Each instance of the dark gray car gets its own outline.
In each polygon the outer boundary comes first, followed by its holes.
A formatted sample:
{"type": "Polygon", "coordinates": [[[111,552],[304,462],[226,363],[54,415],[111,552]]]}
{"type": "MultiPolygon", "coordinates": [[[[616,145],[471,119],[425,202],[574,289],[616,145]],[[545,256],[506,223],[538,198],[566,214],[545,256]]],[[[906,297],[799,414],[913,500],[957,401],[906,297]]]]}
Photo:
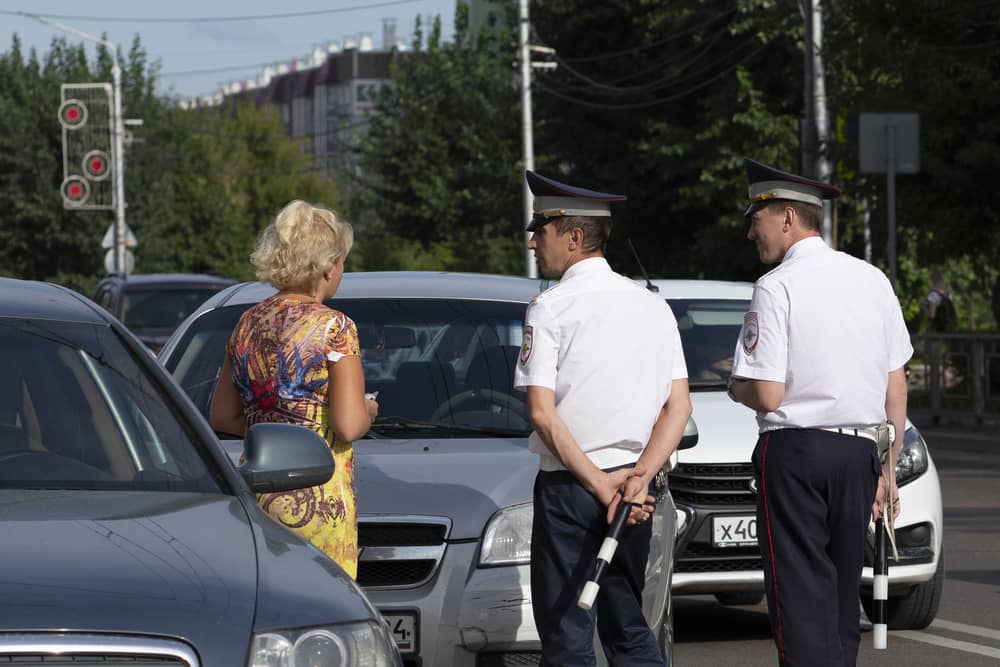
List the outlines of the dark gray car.
{"type": "Polygon", "coordinates": [[[138,341],[107,313],[77,294],[57,286],[0,279],[0,510],[0,663],[209,665],[234,667],[357,664],[362,655],[373,665],[398,665],[400,659],[381,617],[350,578],[320,552],[261,513],[253,492],[296,489],[325,481],[333,473],[333,459],[321,438],[307,429],[285,425],[256,425],[246,439],[247,463],[236,471],[205,421],[138,341]]]}
{"type": "MultiPolygon", "coordinates": [[[[375,272],[345,275],[332,306],[346,312],[358,326],[367,391],[379,391],[380,415],[366,437],[355,443],[360,554],[358,582],[387,619],[408,666],[483,667],[539,664],[539,642],[531,609],[529,570],[532,488],[539,458],[526,447],[530,427],[523,393],[512,389],[513,373],[522,339],[525,308],[543,285],[537,281],[514,277],[422,272],[375,272]]],[[[263,284],[242,284],[214,295],[180,326],[164,347],[160,359],[201,411],[207,414],[228,339],[242,312],[275,292],[263,284]]],[[[669,493],[661,486],[643,600],[645,615],[669,657],[671,640],[670,591],[676,513],[669,493]]],[[[243,444],[238,441],[223,442],[236,457],[243,444]]]]}

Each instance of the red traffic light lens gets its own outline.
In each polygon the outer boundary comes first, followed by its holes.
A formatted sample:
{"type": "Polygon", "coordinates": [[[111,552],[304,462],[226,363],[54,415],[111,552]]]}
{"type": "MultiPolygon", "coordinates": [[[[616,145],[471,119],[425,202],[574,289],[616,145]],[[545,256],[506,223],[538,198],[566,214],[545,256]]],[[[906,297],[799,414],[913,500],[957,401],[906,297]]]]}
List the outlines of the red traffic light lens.
{"type": "Polygon", "coordinates": [[[86,180],[78,176],[72,176],[63,181],[61,188],[61,192],[65,205],[76,206],[84,204],[89,197],[90,191],[90,187],[86,180]]]}
{"type": "Polygon", "coordinates": [[[100,150],[92,150],[85,155],[82,162],[83,171],[86,177],[91,180],[102,180],[108,176],[110,168],[110,162],[108,154],[104,151],[100,150]]]}
{"type": "Polygon", "coordinates": [[[82,101],[75,99],[71,99],[63,102],[59,109],[59,116],[60,122],[64,128],[72,130],[80,128],[86,123],[88,114],[87,108],[82,101]]]}

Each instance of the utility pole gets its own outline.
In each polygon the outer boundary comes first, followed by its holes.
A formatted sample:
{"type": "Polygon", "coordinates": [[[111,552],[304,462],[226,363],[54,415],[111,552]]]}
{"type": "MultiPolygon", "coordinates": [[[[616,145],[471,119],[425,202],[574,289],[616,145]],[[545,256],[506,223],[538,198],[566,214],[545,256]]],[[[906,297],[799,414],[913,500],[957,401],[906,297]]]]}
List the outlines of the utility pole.
{"type": "Polygon", "coordinates": [[[112,59],[113,97],[113,143],[115,216],[114,233],[114,269],[116,273],[126,274],[126,242],[127,238],[125,212],[124,173],[124,153],[123,149],[124,129],[121,98],[121,71],[117,56],[117,45],[109,41],[62,24],[43,16],[21,12],[25,16],[63,32],[75,35],[84,39],[104,46],[109,49],[112,59]]]}
{"type": "MultiPolygon", "coordinates": [[[[522,144],[524,168],[528,170],[534,170],[533,131],[531,85],[531,69],[556,69],[557,62],[531,62],[531,52],[549,55],[556,53],[553,48],[530,45],[529,0],[519,0],[519,50],[521,89],[522,131],[522,144]]],[[[532,233],[524,231],[525,247],[525,275],[530,278],[537,278],[537,267],[533,251],[526,246],[532,233]]],[[[523,185],[523,215],[525,228],[531,219],[533,214],[533,197],[526,181],[523,185]]]]}
{"type": "MultiPolygon", "coordinates": [[[[529,0],[519,0],[519,46],[521,78],[522,145],[524,168],[528,170],[534,170],[531,87],[531,78],[529,0]]],[[[533,250],[527,247],[532,232],[524,231],[525,249],[525,275],[530,278],[537,278],[537,268],[533,250]]],[[[533,197],[525,179],[523,183],[523,219],[525,228],[533,216],[533,197]]]]}
{"type": "MultiPolygon", "coordinates": [[[[825,183],[830,183],[832,178],[832,165],[828,153],[828,143],[830,132],[830,125],[825,86],[825,70],[822,53],[823,43],[823,0],[802,0],[802,10],[804,25],[804,102],[806,119],[804,123],[802,141],[802,167],[806,175],[825,183]]],[[[833,243],[832,228],[832,203],[825,202],[823,208],[822,236],[831,247],[833,243]]]]}

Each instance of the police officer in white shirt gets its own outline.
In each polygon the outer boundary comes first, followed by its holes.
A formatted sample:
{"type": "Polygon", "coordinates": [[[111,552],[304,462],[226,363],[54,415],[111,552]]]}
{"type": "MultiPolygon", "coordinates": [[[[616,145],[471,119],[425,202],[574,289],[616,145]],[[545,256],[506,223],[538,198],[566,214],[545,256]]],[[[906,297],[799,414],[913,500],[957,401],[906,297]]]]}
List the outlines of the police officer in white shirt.
{"type": "Polygon", "coordinates": [[[612,270],[603,256],[611,225],[610,202],[625,201],[625,197],[568,186],[528,171],[525,176],[534,195],[534,216],[528,227],[541,275],[561,281],[534,299],[527,309],[523,343],[515,375],[515,386],[525,390],[533,429],[528,446],[540,456],[540,469],[535,482],[531,556],[532,607],[542,646],[542,666],[595,665],[592,639],[595,624],[610,665],[664,665],[660,649],[642,614],[641,599],[651,532],[653,479],[679,443],[691,411],[686,369],[676,321],[665,301],[612,270]],[[622,499],[636,503],[592,609],[580,609],[576,604],[595,562],[610,519],[622,499]]]}
{"type": "MultiPolygon", "coordinates": [[[[748,160],[746,166],[751,202],[744,215],[750,220],[749,239],[755,242],[762,263],[779,265],[757,281],[736,349],[730,395],[757,412],[760,434],[753,457],[758,490],[757,513],[769,614],[781,665],[855,665],[860,637],[859,592],[865,537],[870,518],[880,516],[889,478],[894,472],[905,424],[907,391],[903,367],[913,352],[896,295],[885,275],[874,266],[827,246],[820,235],[823,201],[840,195],[836,188],[748,160]],[[879,464],[873,429],[888,419],[894,425],[897,438],[884,464],[879,464]]],[[[897,496],[892,498],[894,515],[899,511],[897,496]]]]}

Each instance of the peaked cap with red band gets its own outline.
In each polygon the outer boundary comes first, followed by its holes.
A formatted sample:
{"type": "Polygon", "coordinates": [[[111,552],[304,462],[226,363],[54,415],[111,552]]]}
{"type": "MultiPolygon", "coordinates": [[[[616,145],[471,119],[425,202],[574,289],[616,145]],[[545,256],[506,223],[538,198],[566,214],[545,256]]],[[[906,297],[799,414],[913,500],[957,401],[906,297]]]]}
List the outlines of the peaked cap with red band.
{"type": "Polygon", "coordinates": [[[527,169],[524,174],[529,188],[534,196],[533,210],[534,216],[526,227],[526,231],[534,231],[554,218],[565,216],[611,216],[610,202],[627,202],[626,196],[622,195],[599,192],[583,188],[567,185],[540,175],[527,169]]]}
{"type": "Polygon", "coordinates": [[[834,186],[776,169],[747,158],[745,162],[746,175],[749,182],[749,204],[744,214],[747,219],[757,210],[774,200],[784,200],[802,202],[822,207],[822,200],[833,199],[840,195],[840,190],[834,186]]]}

